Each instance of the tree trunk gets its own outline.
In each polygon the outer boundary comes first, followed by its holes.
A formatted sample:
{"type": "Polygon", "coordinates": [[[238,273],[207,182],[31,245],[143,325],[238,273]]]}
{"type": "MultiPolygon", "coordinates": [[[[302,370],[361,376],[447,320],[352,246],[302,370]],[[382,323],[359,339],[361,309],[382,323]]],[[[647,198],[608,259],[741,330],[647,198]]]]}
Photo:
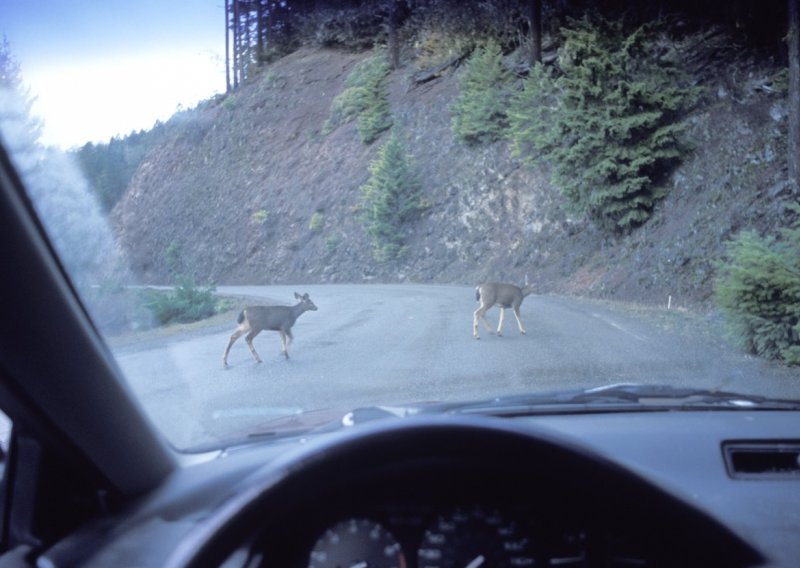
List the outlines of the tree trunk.
{"type": "Polygon", "coordinates": [[[391,67],[395,70],[399,69],[400,65],[400,51],[398,35],[399,19],[399,4],[400,0],[391,0],[389,8],[388,23],[388,43],[391,67]]]}
{"type": "Polygon", "coordinates": [[[231,67],[230,44],[230,36],[231,32],[230,25],[230,0],[225,0],[225,55],[226,77],[226,92],[229,93],[232,91],[231,76],[231,67]]]}
{"type": "Polygon", "coordinates": [[[542,0],[529,0],[529,21],[530,33],[529,31],[530,46],[529,63],[531,68],[537,63],[542,63],[542,0]]]}
{"type": "Polygon", "coordinates": [[[788,144],[788,181],[793,192],[796,196],[799,192],[800,172],[800,13],[798,9],[798,0],[787,0],[788,4],[789,23],[788,44],[789,66],[789,84],[788,103],[789,109],[788,144]]]}

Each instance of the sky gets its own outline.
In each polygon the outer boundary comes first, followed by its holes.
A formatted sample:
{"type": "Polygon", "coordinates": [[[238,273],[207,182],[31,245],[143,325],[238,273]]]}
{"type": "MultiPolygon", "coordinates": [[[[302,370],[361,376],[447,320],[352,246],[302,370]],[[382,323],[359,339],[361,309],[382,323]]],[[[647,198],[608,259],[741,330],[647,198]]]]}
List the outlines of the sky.
{"type": "Polygon", "coordinates": [[[188,108],[225,90],[225,29],[224,0],[0,0],[0,35],[8,38],[11,54],[20,64],[23,83],[35,99],[32,113],[43,120],[42,143],[68,149],[90,142],[106,142],[113,137],[152,127],[156,121],[164,121],[180,108],[188,108]]]}

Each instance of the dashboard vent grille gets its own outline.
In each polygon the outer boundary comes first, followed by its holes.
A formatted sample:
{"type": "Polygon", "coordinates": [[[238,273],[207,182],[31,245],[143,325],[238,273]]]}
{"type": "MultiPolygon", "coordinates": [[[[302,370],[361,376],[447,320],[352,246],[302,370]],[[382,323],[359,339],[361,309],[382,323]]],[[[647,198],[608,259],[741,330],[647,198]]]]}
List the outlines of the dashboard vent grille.
{"type": "Polygon", "coordinates": [[[779,441],[766,441],[762,442],[727,442],[723,444],[723,451],[729,475],[734,478],[743,479],[787,479],[800,480],[800,441],[783,442],[779,441]]]}

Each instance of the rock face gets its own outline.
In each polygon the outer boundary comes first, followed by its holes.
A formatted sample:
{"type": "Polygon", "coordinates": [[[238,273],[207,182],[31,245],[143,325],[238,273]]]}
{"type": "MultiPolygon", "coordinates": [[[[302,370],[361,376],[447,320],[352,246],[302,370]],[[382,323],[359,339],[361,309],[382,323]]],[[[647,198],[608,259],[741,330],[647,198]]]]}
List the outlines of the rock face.
{"type": "Polygon", "coordinates": [[[370,54],[302,49],[266,67],[257,78],[233,94],[176,115],[167,125],[169,141],[145,158],[114,214],[115,228],[133,268],[146,283],[165,283],[174,257],[201,282],[220,284],[255,284],[396,281],[473,284],[488,279],[521,283],[526,276],[541,291],[660,303],[672,296],[673,305],[708,305],[714,279],[714,262],[723,257],[726,240],[745,227],[767,232],[786,223],[791,195],[783,186],[786,117],[784,96],[728,81],[756,65],[748,61],[711,77],[698,77],[709,93],[689,119],[694,153],[670,176],[670,194],[659,203],[651,220],[628,236],[607,236],[583,219],[571,216],[546,171],[529,168],[511,156],[507,141],[469,148],[453,139],[449,107],[458,92],[458,71],[450,71],[429,82],[414,85],[406,68],[391,73],[390,99],[395,126],[404,141],[431,207],[423,217],[408,227],[406,256],[392,265],[374,262],[370,242],[359,218],[360,187],[369,179],[369,169],[388,133],[369,146],[361,144],[354,121],[323,134],[331,103],[355,64],[370,54]]]}

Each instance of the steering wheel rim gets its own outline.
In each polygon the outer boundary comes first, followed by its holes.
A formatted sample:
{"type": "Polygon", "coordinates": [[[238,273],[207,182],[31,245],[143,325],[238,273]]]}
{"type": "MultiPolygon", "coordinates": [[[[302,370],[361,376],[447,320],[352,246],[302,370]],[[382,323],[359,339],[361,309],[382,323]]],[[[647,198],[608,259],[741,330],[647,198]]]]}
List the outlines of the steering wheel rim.
{"type": "Polygon", "coordinates": [[[298,496],[323,495],[344,483],[351,486],[377,472],[389,459],[396,463],[447,463],[471,463],[478,459],[494,467],[509,466],[532,470],[547,467],[554,475],[543,475],[567,489],[583,487],[610,514],[645,514],[647,510],[655,511],[653,523],[670,528],[668,533],[692,541],[687,545],[697,556],[698,566],[713,562],[734,566],[755,564],[763,560],[757,552],[726,528],[679,498],[602,456],[551,431],[526,423],[524,428],[504,420],[482,417],[413,417],[396,420],[391,419],[357,427],[343,435],[337,434],[307,443],[297,450],[287,452],[260,469],[203,521],[193,528],[176,548],[166,565],[171,568],[195,568],[220,565],[244,540],[242,534],[253,534],[257,523],[270,524],[265,518],[280,518],[291,511],[298,496]],[[704,550],[714,550],[713,558],[704,557],[704,550]],[[716,540],[725,545],[713,545],[716,540]]]}

